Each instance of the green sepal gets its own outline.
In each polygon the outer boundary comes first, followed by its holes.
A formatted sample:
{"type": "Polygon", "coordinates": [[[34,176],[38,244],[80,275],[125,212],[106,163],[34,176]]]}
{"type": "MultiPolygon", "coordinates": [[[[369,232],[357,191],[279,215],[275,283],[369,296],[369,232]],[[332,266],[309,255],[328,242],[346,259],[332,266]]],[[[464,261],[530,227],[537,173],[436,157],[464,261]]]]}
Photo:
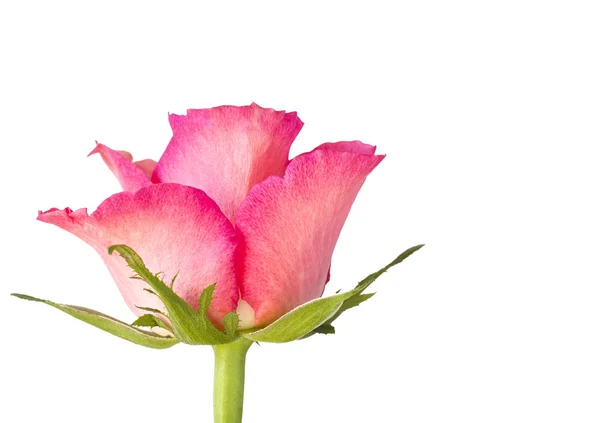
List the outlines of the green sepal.
{"type": "Polygon", "coordinates": [[[343,312],[358,305],[372,297],[375,293],[362,294],[376,279],[392,267],[400,263],[415,252],[424,246],[418,245],[406,250],[390,263],[378,271],[364,278],[352,291],[314,300],[304,304],[292,310],[264,328],[258,330],[254,329],[242,332],[243,336],[254,341],[281,343],[307,338],[317,333],[328,334],[335,334],[335,329],[332,324],[343,312]]]}
{"type": "Polygon", "coordinates": [[[356,293],[353,291],[348,292],[328,297],[315,299],[296,308],[287,313],[274,322],[262,329],[242,332],[243,336],[254,341],[280,343],[293,341],[304,337],[330,319],[339,309],[346,300],[356,293]]]}
{"type": "Polygon", "coordinates": [[[425,244],[421,244],[412,247],[406,250],[390,263],[378,271],[371,274],[358,283],[357,287],[354,289],[360,294],[367,288],[380,276],[392,267],[402,262],[414,253],[422,248],[425,244]]]}
{"type": "Polygon", "coordinates": [[[357,294],[351,297],[345,301],[340,308],[333,317],[336,318],[340,315],[345,311],[351,308],[355,307],[359,305],[363,302],[369,299],[375,295],[375,292],[371,293],[365,294],[357,294]]]}
{"type": "Polygon", "coordinates": [[[161,300],[168,311],[168,317],[176,337],[182,342],[193,345],[209,345],[224,344],[232,342],[239,337],[237,331],[232,329],[233,318],[229,317],[222,322],[227,331],[223,332],[216,328],[209,319],[206,314],[211,301],[215,285],[208,286],[201,294],[199,301],[199,311],[197,312],[184,300],[175,293],[171,287],[166,285],[158,276],[147,269],[142,259],[129,247],[125,245],[113,245],[107,250],[110,255],[116,250],[120,255],[134,271],[136,277],[146,282],[161,300]]]}
{"type": "Polygon", "coordinates": [[[154,315],[150,314],[145,314],[139,318],[131,324],[132,326],[145,327],[158,327],[171,331],[173,330],[170,327],[160,319],[154,315]]]}
{"type": "Polygon", "coordinates": [[[374,293],[370,293],[366,294],[357,294],[351,297],[344,301],[344,302],[338,311],[333,315],[331,319],[329,319],[328,324],[330,324],[336,319],[344,312],[349,309],[356,307],[376,294],[374,293]]]}
{"type": "Polygon", "coordinates": [[[174,337],[168,336],[161,336],[152,332],[140,329],[99,312],[86,308],[77,306],[61,304],[46,300],[40,299],[27,295],[14,293],[10,295],[26,300],[44,303],[64,312],[80,320],[118,337],[142,346],[158,349],[163,349],[171,347],[180,341],[174,337]]]}
{"type": "Polygon", "coordinates": [[[239,316],[234,312],[230,312],[225,315],[223,319],[223,323],[226,334],[235,339],[239,338],[239,335],[237,333],[237,329],[239,325],[239,316]]]}
{"type": "Polygon", "coordinates": [[[212,301],[214,291],[216,287],[216,284],[211,284],[204,289],[201,294],[199,298],[198,305],[198,313],[204,315],[208,313],[210,305],[212,301]]]}
{"type": "Polygon", "coordinates": [[[163,311],[153,308],[138,306],[135,307],[137,308],[144,311],[149,311],[147,312],[163,315],[165,315],[163,311]]]}
{"type": "Polygon", "coordinates": [[[335,329],[331,324],[325,323],[314,329],[312,333],[329,334],[335,334],[335,329]]]}
{"type": "MultiPolygon", "coordinates": [[[[372,297],[375,293],[363,294],[361,293],[365,290],[380,276],[392,267],[402,262],[411,255],[422,248],[425,244],[421,244],[412,247],[406,250],[397,257],[390,263],[378,271],[371,274],[359,282],[354,290],[355,294],[344,301],[342,305],[330,319],[323,324],[329,326],[344,312],[349,309],[357,306],[372,297]]],[[[328,328],[322,329],[317,328],[314,332],[317,333],[334,333],[332,332],[322,332],[329,330],[328,328]]]]}

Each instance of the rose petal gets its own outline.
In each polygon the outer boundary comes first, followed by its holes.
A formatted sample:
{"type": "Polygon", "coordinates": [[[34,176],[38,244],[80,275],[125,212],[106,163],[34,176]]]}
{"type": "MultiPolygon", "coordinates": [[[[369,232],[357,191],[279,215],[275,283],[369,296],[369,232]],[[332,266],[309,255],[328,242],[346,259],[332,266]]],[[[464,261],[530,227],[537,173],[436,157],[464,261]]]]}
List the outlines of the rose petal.
{"type": "Polygon", "coordinates": [[[117,178],[124,191],[136,191],[139,189],[152,184],[149,176],[145,171],[144,167],[148,167],[149,163],[144,163],[143,166],[133,163],[131,154],[125,151],[116,151],[111,149],[103,144],[97,143],[96,148],[87,156],[99,153],[105,163],[117,178]]]}
{"type": "Polygon", "coordinates": [[[157,165],[157,162],[151,159],[146,159],[142,160],[133,162],[135,166],[142,170],[148,179],[151,180],[152,176],[153,173],[157,165]]]}
{"type": "Polygon", "coordinates": [[[185,116],[170,115],[169,120],[173,130],[173,136],[154,172],[153,182],[174,182],[195,187],[203,190],[216,201],[225,215],[234,223],[239,205],[253,186],[271,175],[283,175],[287,164],[290,146],[303,125],[295,113],[287,113],[264,108],[254,104],[245,107],[223,106],[209,109],[189,110],[185,116]]]}
{"type": "Polygon", "coordinates": [[[142,290],[149,287],[145,282],[130,278],[132,271],[118,254],[108,255],[107,248],[115,244],[126,244],[135,250],[152,272],[162,272],[167,284],[177,274],[174,291],[196,309],[201,291],[208,285],[217,283],[209,315],[215,323],[220,324],[224,315],[236,309],[239,296],[235,275],[234,253],[237,243],[234,229],[215,203],[203,192],[195,188],[172,184],[160,184],[143,188],[134,193],[124,192],[112,196],[103,202],[89,217],[85,208],[76,211],[52,209],[38,215],[39,220],[56,225],[74,234],[92,246],[101,256],[117,284],[127,304],[137,316],[146,313],[135,306],[164,309],[158,297],[142,290]]]}
{"type": "Polygon", "coordinates": [[[240,206],[237,217],[237,230],[240,236],[240,246],[238,250],[238,277],[240,281],[241,297],[255,310],[255,320],[258,327],[265,326],[292,309],[308,301],[321,296],[327,279],[333,251],[341,230],[354,200],[367,176],[385,156],[374,156],[374,147],[352,143],[336,143],[323,146],[293,159],[286,170],[285,177],[271,177],[254,187],[240,206]]]}
{"type": "Polygon", "coordinates": [[[352,153],[361,154],[374,155],[377,147],[357,141],[340,141],[342,142],[328,143],[324,143],[315,148],[313,151],[319,150],[336,151],[352,153]]]}

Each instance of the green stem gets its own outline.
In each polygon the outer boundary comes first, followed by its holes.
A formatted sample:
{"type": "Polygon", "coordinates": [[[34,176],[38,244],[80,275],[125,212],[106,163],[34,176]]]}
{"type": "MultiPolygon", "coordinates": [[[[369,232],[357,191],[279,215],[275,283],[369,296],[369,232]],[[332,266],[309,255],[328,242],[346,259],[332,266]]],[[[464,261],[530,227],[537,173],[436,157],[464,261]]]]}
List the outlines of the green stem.
{"type": "Polygon", "coordinates": [[[253,342],[242,337],[236,341],[228,344],[216,345],[213,346],[215,354],[214,379],[213,404],[214,410],[214,423],[241,423],[242,419],[244,388],[245,365],[246,353],[253,342]]]}

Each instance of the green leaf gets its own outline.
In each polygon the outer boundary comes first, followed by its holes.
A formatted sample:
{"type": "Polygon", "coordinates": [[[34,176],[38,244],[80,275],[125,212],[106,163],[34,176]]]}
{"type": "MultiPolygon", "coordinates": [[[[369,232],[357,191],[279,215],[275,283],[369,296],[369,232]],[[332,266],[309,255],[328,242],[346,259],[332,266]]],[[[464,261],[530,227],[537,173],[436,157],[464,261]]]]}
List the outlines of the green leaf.
{"type": "Polygon", "coordinates": [[[145,314],[139,318],[131,324],[132,326],[147,327],[158,327],[171,331],[173,330],[170,327],[160,319],[154,315],[149,314],[145,314]]]}
{"type": "Polygon", "coordinates": [[[296,308],[281,317],[277,320],[261,330],[242,332],[243,336],[254,341],[280,343],[293,341],[302,338],[327,321],[339,310],[345,300],[355,294],[353,290],[349,292],[328,297],[315,299],[296,308]]]}
{"type": "Polygon", "coordinates": [[[157,349],[166,349],[176,344],[180,341],[174,337],[166,337],[158,335],[152,332],[140,329],[127,324],[114,318],[93,310],[77,306],[61,304],[46,300],[40,299],[27,295],[14,293],[10,295],[26,300],[44,303],[64,312],[78,319],[123,339],[127,340],[136,344],[157,349]]]}
{"type": "Polygon", "coordinates": [[[169,320],[173,326],[173,330],[177,338],[185,343],[193,345],[211,345],[228,343],[237,339],[237,332],[231,333],[222,332],[215,327],[206,315],[215,285],[208,286],[202,293],[199,301],[201,310],[198,314],[186,301],[181,298],[168,286],[154,274],[147,269],[142,259],[129,247],[125,245],[114,245],[108,248],[109,255],[117,251],[140,278],[150,285],[167,309],[169,320]]]}
{"type": "MultiPolygon", "coordinates": [[[[330,326],[342,313],[349,309],[357,306],[372,297],[375,293],[365,294],[361,293],[368,288],[376,279],[392,267],[402,262],[411,255],[422,248],[425,244],[420,244],[406,250],[397,257],[390,263],[378,271],[371,274],[358,283],[356,287],[353,291],[355,294],[346,299],[342,305],[337,311],[325,324],[330,326]]],[[[318,333],[323,333],[316,330],[314,331],[318,333]]],[[[326,327],[324,330],[328,330],[326,327]]]]}

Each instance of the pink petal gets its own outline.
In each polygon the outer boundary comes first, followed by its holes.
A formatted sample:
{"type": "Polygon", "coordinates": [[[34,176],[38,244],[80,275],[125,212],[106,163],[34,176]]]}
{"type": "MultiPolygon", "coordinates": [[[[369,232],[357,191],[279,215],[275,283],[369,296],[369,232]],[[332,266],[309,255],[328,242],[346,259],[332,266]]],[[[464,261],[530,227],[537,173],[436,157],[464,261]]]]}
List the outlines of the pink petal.
{"type": "Polygon", "coordinates": [[[196,309],[201,291],[208,285],[216,283],[216,288],[209,315],[214,322],[219,324],[225,314],[236,309],[239,296],[235,275],[234,253],[237,243],[234,229],[215,203],[203,192],[195,188],[172,184],[160,184],[143,188],[134,193],[124,192],[113,195],[102,203],[95,212],[88,216],[86,208],[75,211],[53,209],[39,214],[38,219],[58,226],[74,234],[92,246],[101,256],[117,284],[127,304],[137,316],[146,313],[135,306],[164,309],[159,298],[142,290],[148,287],[142,280],[130,279],[132,271],[118,254],[108,255],[107,248],[115,244],[126,244],[135,250],[153,272],[164,272],[164,281],[168,283],[179,272],[174,287],[175,292],[196,309]]]}
{"type": "Polygon", "coordinates": [[[352,153],[361,154],[373,155],[376,150],[376,146],[374,146],[357,141],[341,141],[343,142],[327,143],[322,144],[316,148],[312,151],[321,150],[336,151],[352,153]]]}
{"type": "Polygon", "coordinates": [[[271,175],[283,175],[287,165],[290,146],[303,125],[295,113],[287,113],[264,108],[254,104],[245,107],[224,106],[208,109],[188,110],[186,116],[169,115],[169,120],[173,130],[173,136],[158,164],[153,175],[153,182],[174,182],[195,187],[203,190],[216,201],[225,215],[234,223],[239,205],[253,186],[271,175]]]}
{"type": "Polygon", "coordinates": [[[149,175],[144,170],[151,165],[144,162],[143,166],[132,162],[132,158],[131,154],[125,151],[115,151],[102,144],[97,143],[96,147],[89,155],[99,153],[105,163],[117,178],[124,191],[136,191],[139,189],[152,184],[150,179],[151,171],[149,175]]]}
{"type": "Polygon", "coordinates": [[[325,145],[309,153],[298,156],[290,162],[284,177],[271,177],[253,188],[239,209],[236,223],[240,239],[238,254],[238,276],[240,280],[241,297],[254,308],[257,327],[265,326],[292,309],[308,301],[321,296],[327,279],[333,251],[343,225],[358,192],[368,175],[385,156],[374,156],[374,148],[361,143],[337,143],[325,145]]]}
{"type": "Polygon", "coordinates": [[[153,173],[157,165],[157,162],[151,159],[146,159],[142,160],[133,162],[135,166],[142,170],[148,179],[151,180],[152,176],[153,173]]]}

